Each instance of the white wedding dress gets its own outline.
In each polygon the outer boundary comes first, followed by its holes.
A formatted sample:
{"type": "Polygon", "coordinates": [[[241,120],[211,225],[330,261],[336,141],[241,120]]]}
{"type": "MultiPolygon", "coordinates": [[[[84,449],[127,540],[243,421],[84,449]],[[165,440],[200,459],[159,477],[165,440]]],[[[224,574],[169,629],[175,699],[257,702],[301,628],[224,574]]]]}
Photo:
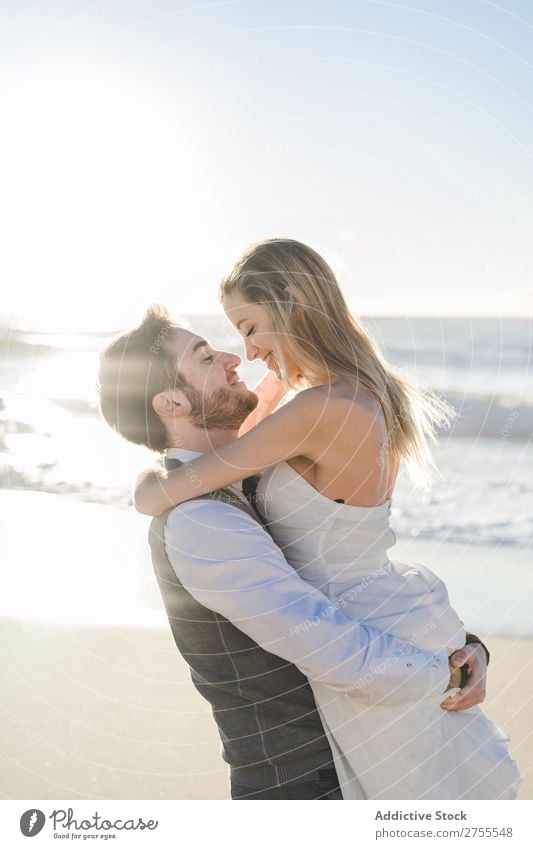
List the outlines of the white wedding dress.
{"type": "MultiPolygon", "coordinates": [[[[321,590],[347,616],[355,617],[370,625],[429,650],[447,649],[448,655],[464,645],[465,629],[450,604],[445,584],[422,565],[390,561],[387,552],[396,541],[389,524],[390,502],[370,508],[339,504],[320,494],[285,462],[265,471],[257,489],[257,505],[279,547],[302,578],[321,590]]],[[[486,717],[479,706],[453,713],[439,708],[446,695],[434,695],[417,702],[381,704],[365,704],[353,694],[340,693],[319,682],[310,681],[334,757],[344,799],[515,799],[521,780],[515,763],[509,755],[507,736],[486,717]]]]}

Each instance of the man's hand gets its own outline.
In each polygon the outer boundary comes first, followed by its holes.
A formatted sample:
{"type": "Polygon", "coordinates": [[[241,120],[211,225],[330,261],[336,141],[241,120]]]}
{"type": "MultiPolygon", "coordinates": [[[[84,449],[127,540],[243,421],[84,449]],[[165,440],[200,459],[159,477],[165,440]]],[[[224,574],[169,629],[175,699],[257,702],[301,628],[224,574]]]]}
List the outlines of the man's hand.
{"type": "Polygon", "coordinates": [[[463,665],[468,665],[468,679],[466,685],[454,696],[448,698],[440,705],[443,709],[451,711],[464,710],[482,702],[486,695],[486,680],[487,664],[485,651],[480,643],[471,643],[453,653],[450,658],[450,669],[451,673],[450,686],[456,686],[456,673],[463,665]]]}

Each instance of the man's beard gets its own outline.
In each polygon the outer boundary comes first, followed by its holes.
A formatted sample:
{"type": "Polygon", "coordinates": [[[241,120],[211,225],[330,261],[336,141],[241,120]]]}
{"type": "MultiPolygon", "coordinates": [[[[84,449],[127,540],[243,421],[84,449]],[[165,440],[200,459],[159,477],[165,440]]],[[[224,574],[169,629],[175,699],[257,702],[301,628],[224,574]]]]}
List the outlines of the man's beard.
{"type": "Polygon", "coordinates": [[[251,391],[240,394],[231,389],[221,388],[212,392],[209,396],[205,396],[194,387],[188,386],[184,391],[191,405],[191,409],[188,418],[191,424],[196,428],[208,430],[238,430],[241,425],[250,413],[256,408],[258,401],[257,395],[251,391]]]}

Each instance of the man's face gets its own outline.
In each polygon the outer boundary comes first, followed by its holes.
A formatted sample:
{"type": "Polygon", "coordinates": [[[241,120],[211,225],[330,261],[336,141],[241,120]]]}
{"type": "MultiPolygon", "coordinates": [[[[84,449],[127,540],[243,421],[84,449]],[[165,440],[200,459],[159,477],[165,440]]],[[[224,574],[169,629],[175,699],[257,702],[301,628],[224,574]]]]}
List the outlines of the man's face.
{"type": "Polygon", "coordinates": [[[176,330],[166,344],[167,351],[176,357],[176,368],[189,385],[183,392],[188,403],[187,418],[195,427],[213,430],[221,429],[228,430],[238,429],[249,414],[256,407],[258,400],[256,395],[240,380],[236,370],[242,360],[235,354],[214,350],[205,339],[185,329],[181,328],[176,330]]]}

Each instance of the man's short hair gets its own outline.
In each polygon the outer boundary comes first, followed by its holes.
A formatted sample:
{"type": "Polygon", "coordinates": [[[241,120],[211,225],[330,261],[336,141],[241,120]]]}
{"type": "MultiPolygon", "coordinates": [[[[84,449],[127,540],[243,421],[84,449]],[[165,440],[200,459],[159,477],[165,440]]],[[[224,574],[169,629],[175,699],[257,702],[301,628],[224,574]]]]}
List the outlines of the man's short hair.
{"type": "Polygon", "coordinates": [[[168,352],[168,343],[181,326],[170,320],[168,311],[160,305],[152,304],[147,310],[140,325],[118,336],[100,354],[99,383],[100,406],[102,414],[107,423],[128,441],[146,446],[151,450],[162,452],[168,447],[168,437],[165,426],[153,408],[152,401],[155,395],[168,389],[183,389],[188,385],[176,366],[175,357],[168,352]]]}

